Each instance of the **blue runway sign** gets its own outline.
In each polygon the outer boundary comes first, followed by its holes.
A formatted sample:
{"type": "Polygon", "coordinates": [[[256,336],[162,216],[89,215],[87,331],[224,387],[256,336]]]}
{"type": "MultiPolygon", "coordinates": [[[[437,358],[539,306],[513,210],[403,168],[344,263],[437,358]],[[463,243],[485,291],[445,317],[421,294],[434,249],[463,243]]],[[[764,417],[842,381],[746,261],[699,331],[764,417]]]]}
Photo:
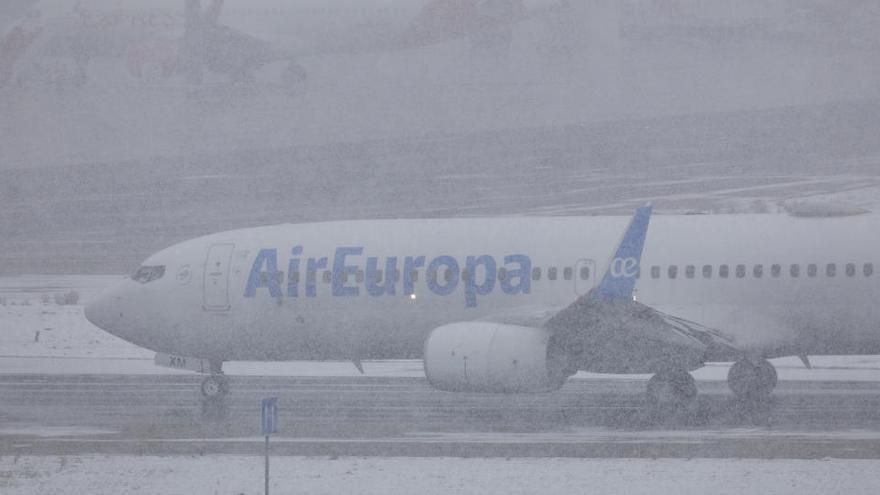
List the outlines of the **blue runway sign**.
{"type": "Polygon", "coordinates": [[[261,402],[261,424],[262,434],[266,436],[277,432],[278,422],[277,397],[263,399],[261,402]]]}

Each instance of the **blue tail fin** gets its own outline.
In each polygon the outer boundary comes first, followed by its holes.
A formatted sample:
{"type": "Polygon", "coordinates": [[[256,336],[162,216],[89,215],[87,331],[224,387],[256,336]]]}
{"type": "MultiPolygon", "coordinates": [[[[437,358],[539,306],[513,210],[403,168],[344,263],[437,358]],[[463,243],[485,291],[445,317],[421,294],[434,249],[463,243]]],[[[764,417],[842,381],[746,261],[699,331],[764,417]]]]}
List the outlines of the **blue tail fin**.
{"type": "Polygon", "coordinates": [[[640,270],[641,258],[652,211],[651,204],[637,209],[616,251],[600,284],[591,291],[588,298],[595,300],[632,299],[635,286],[640,270]]]}

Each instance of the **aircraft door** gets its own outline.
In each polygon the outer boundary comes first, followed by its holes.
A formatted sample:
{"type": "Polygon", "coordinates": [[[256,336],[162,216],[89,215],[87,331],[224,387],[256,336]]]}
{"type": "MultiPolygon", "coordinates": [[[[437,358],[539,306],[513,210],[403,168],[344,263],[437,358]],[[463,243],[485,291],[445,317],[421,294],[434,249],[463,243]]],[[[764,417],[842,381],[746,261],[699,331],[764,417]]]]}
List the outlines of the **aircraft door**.
{"type": "Polygon", "coordinates": [[[226,311],[230,309],[228,289],[230,260],[234,249],[234,244],[215,244],[210,247],[204,267],[204,299],[203,308],[207,311],[226,311]]]}
{"type": "Polygon", "coordinates": [[[596,272],[596,268],[595,261],[587,259],[581,259],[576,262],[573,275],[575,283],[575,292],[579,295],[584,295],[590,291],[595,286],[596,272]]]}

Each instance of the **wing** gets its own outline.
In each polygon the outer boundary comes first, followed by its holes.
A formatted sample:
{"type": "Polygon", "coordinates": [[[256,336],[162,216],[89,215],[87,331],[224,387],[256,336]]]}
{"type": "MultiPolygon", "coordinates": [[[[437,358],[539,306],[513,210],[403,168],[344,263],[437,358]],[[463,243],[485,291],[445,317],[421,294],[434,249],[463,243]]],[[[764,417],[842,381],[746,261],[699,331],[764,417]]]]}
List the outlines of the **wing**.
{"type": "Polygon", "coordinates": [[[688,320],[665,313],[635,301],[633,296],[652,211],[651,205],[637,209],[621,239],[599,285],[567,307],[561,308],[525,308],[514,313],[493,316],[484,320],[504,324],[545,328],[550,332],[549,351],[565,356],[570,374],[579,370],[608,373],[652,373],[671,368],[692,370],[700,367],[708,360],[735,359],[742,354],[722,332],[688,320]]]}

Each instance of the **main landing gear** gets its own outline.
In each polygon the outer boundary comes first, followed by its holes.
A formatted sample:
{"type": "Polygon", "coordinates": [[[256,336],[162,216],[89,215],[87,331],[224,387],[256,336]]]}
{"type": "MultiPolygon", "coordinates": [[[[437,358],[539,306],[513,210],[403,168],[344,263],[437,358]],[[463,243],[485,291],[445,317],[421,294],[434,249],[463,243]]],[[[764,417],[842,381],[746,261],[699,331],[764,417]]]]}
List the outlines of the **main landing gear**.
{"type": "Polygon", "coordinates": [[[655,374],[649,381],[647,387],[647,396],[649,403],[655,406],[665,407],[684,406],[688,405],[693,402],[697,394],[697,390],[694,378],[686,370],[667,370],[655,374]]]}
{"type": "Polygon", "coordinates": [[[766,399],[777,385],[777,373],[774,366],[767,360],[752,361],[746,358],[735,363],[728,372],[728,386],[738,398],[753,401],[760,401],[766,399]]]}
{"type": "MultiPolygon", "coordinates": [[[[767,399],[777,384],[777,373],[775,368],[769,361],[762,359],[758,360],[742,359],[733,365],[728,374],[728,386],[738,398],[751,402],[759,402],[767,399]]],[[[668,370],[656,373],[649,381],[647,387],[647,398],[652,405],[665,406],[686,405],[692,403],[698,393],[693,377],[686,370],[668,370]]]]}

